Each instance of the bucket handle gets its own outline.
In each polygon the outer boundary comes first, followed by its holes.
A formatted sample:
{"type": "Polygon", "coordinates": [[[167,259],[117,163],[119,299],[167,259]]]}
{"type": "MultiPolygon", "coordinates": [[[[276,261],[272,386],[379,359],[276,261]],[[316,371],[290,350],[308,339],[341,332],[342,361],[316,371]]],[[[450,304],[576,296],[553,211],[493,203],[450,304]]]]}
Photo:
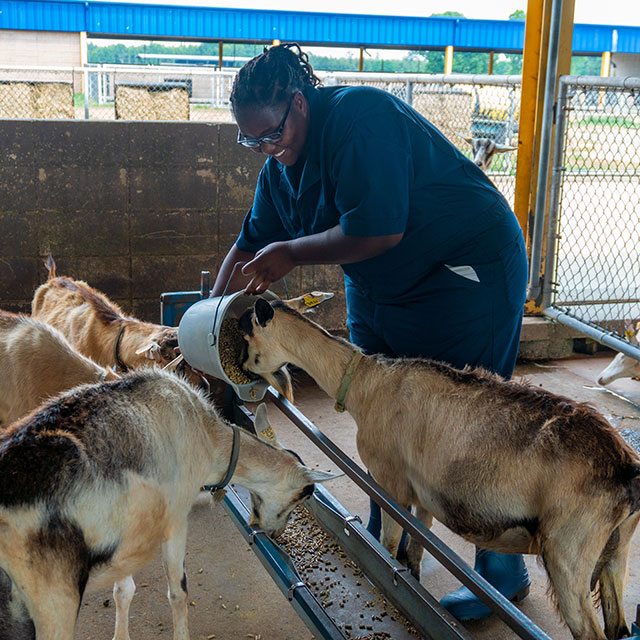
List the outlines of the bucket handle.
{"type": "Polygon", "coordinates": [[[220,297],[217,305],[215,311],[213,325],[211,334],[213,338],[213,346],[215,346],[217,341],[216,332],[217,320],[219,308],[226,293],[233,276],[238,265],[243,265],[247,263],[243,261],[240,261],[235,263],[232,269],[223,291],[220,297]]]}

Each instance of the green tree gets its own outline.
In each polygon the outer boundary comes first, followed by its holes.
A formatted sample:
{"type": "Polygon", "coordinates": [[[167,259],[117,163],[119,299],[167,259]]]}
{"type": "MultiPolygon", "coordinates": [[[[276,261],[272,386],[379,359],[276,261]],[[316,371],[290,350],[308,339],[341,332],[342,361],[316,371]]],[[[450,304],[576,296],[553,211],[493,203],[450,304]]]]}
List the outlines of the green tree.
{"type": "Polygon", "coordinates": [[[461,13],[456,11],[444,11],[446,12],[438,13],[434,13],[429,16],[430,17],[452,17],[465,18],[464,14],[461,13]]]}
{"type": "Polygon", "coordinates": [[[508,17],[509,20],[525,20],[526,18],[526,12],[520,9],[518,9],[511,13],[508,17]]]}
{"type": "Polygon", "coordinates": [[[601,58],[598,56],[572,56],[571,60],[570,73],[573,75],[594,75],[599,76],[601,69],[601,58]]]}

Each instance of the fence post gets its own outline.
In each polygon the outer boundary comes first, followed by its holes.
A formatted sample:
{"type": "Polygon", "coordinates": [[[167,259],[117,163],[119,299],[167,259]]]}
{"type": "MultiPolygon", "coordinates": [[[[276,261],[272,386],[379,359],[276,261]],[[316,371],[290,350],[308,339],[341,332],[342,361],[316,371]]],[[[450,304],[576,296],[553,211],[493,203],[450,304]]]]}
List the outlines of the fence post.
{"type": "Polygon", "coordinates": [[[542,114],[542,122],[538,173],[537,177],[535,211],[534,213],[530,265],[529,288],[527,294],[527,300],[536,300],[541,293],[541,272],[544,230],[544,222],[547,199],[547,190],[551,144],[551,133],[552,129],[558,58],[562,13],[562,0],[552,0],[550,32],[548,48],[547,71],[542,114]]]}
{"type": "Polygon", "coordinates": [[[561,76],[559,83],[556,110],[556,124],[553,148],[553,158],[549,201],[546,252],[541,305],[543,309],[550,307],[552,295],[555,291],[555,284],[553,280],[557,242],[558,238],[557,226],[558,222],[560,191],[564,173],[564,135],[566,127],[568,86],[561,76]]]}
{"type": "Polygon", "coordinates": [[[406,101],[409,106],[413,106],[413,83],[411,80],[407,80],[406,83],[406,101]]]}
{"type": "Polygon", "coordinates": [[[82,70],[83,76],[83,91],[84,113],[84,120],[90,120],[89,103],[89,97],[90,93],[89,88],[89,77],[88,68],[85,66],[82,70]]]}

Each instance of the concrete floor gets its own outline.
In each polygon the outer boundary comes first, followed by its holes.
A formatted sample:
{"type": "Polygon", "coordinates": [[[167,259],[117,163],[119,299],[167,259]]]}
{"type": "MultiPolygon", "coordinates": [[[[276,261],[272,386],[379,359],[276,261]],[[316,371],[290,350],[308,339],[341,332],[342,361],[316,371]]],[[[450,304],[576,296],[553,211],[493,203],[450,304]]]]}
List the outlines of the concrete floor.
{"type": "MultiPolygon", "coordinates": [[[[191,518],[186,565],[189,578],[190,626],[192,639],[257,640],[311,640],[311,635],[243,539],[221,506],[211,507],[206,497],[194,506],[191,518]]],[[[611,359],[611,354],[597,354],[541,364],[519,364],[515,376],[525,376],[531,383],[577,400],[591,402],[617,426],[633,436],[640,428],[640,382],[628,379],[612,383],[607,391],[595,385],[597,375],[611,359]]],[[[166,585],[159,558],[135,577],[138,589],[131,608],[130,627],[132,640],[172,637],[171,615],[166,596],[166,585]]],[[[332,402],[305,375],[297,375],[296,403],[303,413],[356,461],[360,463],[355,446],[355,425],[349,415],[335,413],[332,402]]],[[[555,640],[568,640],[570,635],[559,619],[548,596],[546,575],[531,555],[526,561],[532,578],[531,594],[521,605],[522,610],[555,640]]],[[[114,607],[111,592],[86,595],[80,611],[76,640],[108,639],[113,635],[114,607]]],[[[269,415],[281,442],[299,453],[308,465],[334,472],[340,471],[325,457],[273,406],[269,406],[269,415]]],[[[343,476],[330,482],[325,486],[352,514],[360,514],[365,522],[368,511],[368,497],[343,476]]],[[[637,534],[632,545],[629,575],[625,595],[625,607],[628,623],[635,619],[636,604],[640,602],[640,538],[637,534]]],[[[459,585],[434,559],[425,556],[422,583],[437,599],[459,585]]],[[[466,625],[471,634],[482,640],[505,640],[517,637],[500,621],[495,618],[466,625]]],[[[468,562],[473,564],[473,547],[435,522],[433,531],[468,562]]]]}

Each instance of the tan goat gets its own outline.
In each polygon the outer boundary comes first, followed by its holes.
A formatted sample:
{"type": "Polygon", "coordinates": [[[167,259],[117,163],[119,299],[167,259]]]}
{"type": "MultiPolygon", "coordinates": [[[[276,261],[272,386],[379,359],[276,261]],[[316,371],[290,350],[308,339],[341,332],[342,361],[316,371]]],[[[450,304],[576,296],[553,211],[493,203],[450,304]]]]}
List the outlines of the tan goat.
{"type": "Polygon", "coordinates": [[[0,424],[8,425],[38,406],[47,398],[80,384],[117,379],[119,376],[75,351],[59,330],[32,318],[0,310],[0,424]]]}
{"type": "MultiPolygon", "coordinates": [[[[362,356],[352,344],[333,336],[279,301],[271,303],[261,299],[239,319],[248,344],[244,369],[271,379],[272,373],[288,362],[306,371],[331,398],[336,398],[348,368],[356,367],[343,404],[357,423],[357,445],[360,457],[379,483],[404,506],[416,505],[418,518],[429,527],[433,516],[475,545],[501,552],[539,554],[544,562],[562,615],[574,637],[583,640],[612,640],[628,634],[623,609],[623,584],[631,538],[640,517],[640,459],[610,424],[592,408],[517,382],[508,382],[482,369],[458,370],[441,363],[420,359],[390,359],[380,356],[362,356]],[[591,592],[598,582],[606,632],[598,624],[591,592]]],[[[383,511],[383,546],[395,554],[401,534],[400,526],[383,511]]],[[[410,570],[419,577],[423,549],[411,541],[407,550],[410,570]]]]}
{"type": "MultiPolygon", "coordinates": [[[[78,351],[102,365],[110,367],[116,366],[119,370],[124,371],[154,364],[164,366],[175,360],[178,356],[177,328],[148,323],[126,316],[118,306],[101,293],[84,282],[63,277],[56,277],[54,259],[49,255],[46,263],[50,279],[36,290],[32,303],[32,316],[59,329],[78,351]]],[[[189,376],[196,385],[200,382],[201,378],[188,369],[189,376]]]]}
{"type": "Polygon", "coordinates": [[[272,430],[256,422],[264,442],[243,430],[223,422],[206,396],[177,375],[157,369],[145,369],[113,382],[78,387],[62,395],[0,434],[0,566],[11,579],[10,596],[0,597],[5,606],[0,618],[25,627],[24,635],[2,635],[3,640],[30,638],[27,625],[31,619],[37,640],[70,640],[74,635],[77,613],[85,590],[113,585],[118,611],[115,640],[128,640],[127,611],[135,587],[130,576],[147,564],[160,545],[168,581],[175,640],[188,640],[186,575],[184,565],[188,513],[203,484],[219,485],[225,478],[250,490],[252,498],[252,524],[277,537],[284,529],[292,509],[313,493],[314,484],[336,476],[304,467],[295,454],[276,446],[272,430]]]}

